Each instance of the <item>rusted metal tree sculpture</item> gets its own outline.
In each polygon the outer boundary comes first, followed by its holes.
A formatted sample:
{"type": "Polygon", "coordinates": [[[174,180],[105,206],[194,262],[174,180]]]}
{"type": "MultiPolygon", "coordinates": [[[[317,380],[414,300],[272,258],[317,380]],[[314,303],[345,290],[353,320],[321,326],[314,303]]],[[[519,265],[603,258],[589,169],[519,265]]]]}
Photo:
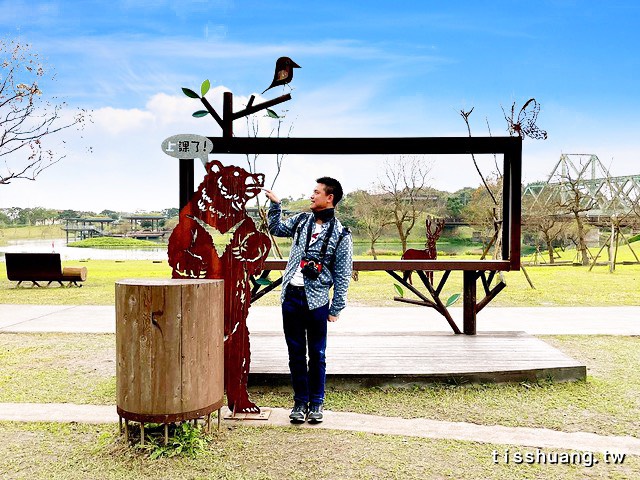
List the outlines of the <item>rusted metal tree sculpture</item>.
{"type": "MultiPolygon", "coordinates": [[[[193,278],[224,279],[225,298],[224,313],[225,387],[229,408],[234,413],[260,413],[260,408],[248,398],[247,384],[250,367],[250,350],[249,333],[246,322],[251,301],[253,277],[261,272],[271,247],[271,242],[268,236],[258,230],[245,209],[247,201],[256,197],[264,183],[264,175],[250,172],[236,166],[224,166],[218,160],[206,163],[206,174],[197,191],[193,193],[193,158],[200,157],[205,163],[212,148],[210,140],[192,135],[177,135],[162,142],[165,153],[180,159],[180,210],[179,222],[169,240],[168,256],[173,278],[193,278]]],[[[286,101],[292,97],[288,94],[253,106],[255,95],[251,96],[245,108],[237,112],[233,112],[233,96],[231,92],[224,92],[222,117],[205,97],[210,89],[210,80],[204,80],[198,93],[188,88],[181,89],[188,97],[200,100],[205,108],[192,114],[197,118],[211,115],[222,129],[222,138],[233,138],[233,121],[286,101]]],[[[286,79],[280,78],[278,85],[288,83],[292,77],[292,73],[286,79]]]]}
{"type": "MultiPolygon", "coordinates": [[[[244,109],[236,112],[233,111],[233,93],[228,91],[223,93],[223,113],[221,117],[206,97],[211,87],[209,80],[205,80],[201,85],[199,94],[193,90],[188,88],[182,88],[183,93],[188,97],[200,100],[205,109],[196,111],[192,115],[193,117],[200,118],[211,115],[222,130],[222,138],[229,139],[234,136],[233,129],[233,122],[237,120],[265,109],[269,112],[268,108],[287,101],[291,99],[291,94],[286,94],[270,100],[254,105],[255,95],[251,96],[244,109]]],[[[186,156],[182,156],[180,163],[180,208],[184,207],[191,197],[194,189],[194,168],[193,161],[186,156]]]]}
{"type": "Polygon", "coordinates": [[[257,195],[264,183],[264,174],[253,175],[236,166],[224,166],[216,160],[207,164],[207,174],[196,192],[187,205],[182,208],[178,223],[169,240],[168,255],[174,278],[193,278],[224,279],[224,313],[225,387],[229,409],[236,413],[259,413],[260,409],[248,397],[247,386],[250,364],[249,332],[246,323],[251,296],[250,277],[260,272],[271,246],[269,237],[258,231],[253,221],[245,211],[246,202],[257,195]]]}

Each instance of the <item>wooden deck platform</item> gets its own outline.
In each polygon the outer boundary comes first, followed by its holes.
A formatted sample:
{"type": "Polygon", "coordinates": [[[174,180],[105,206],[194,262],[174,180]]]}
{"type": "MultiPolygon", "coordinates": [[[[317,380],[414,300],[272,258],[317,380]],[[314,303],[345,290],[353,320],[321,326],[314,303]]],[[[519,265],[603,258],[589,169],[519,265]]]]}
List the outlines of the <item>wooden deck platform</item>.
{"type": "MultiPolygon", "coordinates": [[[[474,336],[464,336],[447,333],[421,332],[381,333],[330,333],[327,348],[327,385],[344,387],[425,384],[437,382],[456,383],[516,382],[549,379],[556,381],[572,381],[586,378],[586,366],[539,339],[522,332],[507,332],[481,333],[474,336]]],[[[284,337],[281,332],[256,332],[251,334],[251,371],[249,385],[285,385],[289,383],[288,359],[284,337]]]]}

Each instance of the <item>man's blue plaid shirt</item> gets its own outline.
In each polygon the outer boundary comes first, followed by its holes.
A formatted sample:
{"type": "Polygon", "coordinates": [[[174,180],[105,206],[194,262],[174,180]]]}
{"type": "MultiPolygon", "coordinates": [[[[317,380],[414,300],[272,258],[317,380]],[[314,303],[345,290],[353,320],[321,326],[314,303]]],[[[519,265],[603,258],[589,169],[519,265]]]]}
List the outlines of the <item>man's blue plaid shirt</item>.
{"type": "MultiPolygon", "coordinates": [[[[335,226],[330,239],[320,275],[317,280],[311,280],[305,277],[304,282],[308,305],[310,310],[323,306],[329,302],[329,289],[334,286],[333,296],[328,315],[338,316],[345,307],[348,288],[352,271],[352,240],[351,235],[341,235],[344,228],[336,217],[335,226]]],[[[283,221],[281,219],[281,204],[272,202],[268,214],[269,229],[272,235],[282,237],[293,237],[292,245],[287,266],[283,275],[281,301],[283,301],[286,289],[297,269],[305,252],[307,233],[308,228],[314,228],[313,213],[301,213],[283,221]],[[297,234],[292,230],[297,222],[297,234]]],[[[322,224],[322,229],[317,240],[309,248],[308,253],[319,258],[321,247],[328,232],[329,222],[322,224]]]]}

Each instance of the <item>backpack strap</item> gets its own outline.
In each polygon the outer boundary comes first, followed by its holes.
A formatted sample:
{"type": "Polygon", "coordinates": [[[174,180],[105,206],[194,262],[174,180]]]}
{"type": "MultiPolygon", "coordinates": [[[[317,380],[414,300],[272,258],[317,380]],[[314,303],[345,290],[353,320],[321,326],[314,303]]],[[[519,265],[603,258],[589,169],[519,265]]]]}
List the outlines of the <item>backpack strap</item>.
{"type": "Polygon", "coordinates": [[[344,227],[343,228],[339,235],[336,245],[335,249],[331,258],[329,265],[330,269],[333,270],[333,268],[338,249],[343,238],[351,234],[350,229],[347,227],[342,226],[344,227]]]}
{"type": "Polygon", "coordinates": [[[295,241],[296,245],[298,245],[301,231],[302,229],[302,225],[301,225],[306,218],[309,216],[303,213],[304,214],[299,215],[294,224],[292,228],[292,236],[295,237],[295,241]]]}
{"type": "MultiPolygon", "coordinates": [[[[320,254],[320,262],[323,263],[328,249],[328,245],[333,233],[335,226],[335,222],[336,222],[335,218],[332,218],[327,232],[324,239],[320,254]]],[[[309,238],[307,244],[307,250],[309,245],[309,238]]]]}

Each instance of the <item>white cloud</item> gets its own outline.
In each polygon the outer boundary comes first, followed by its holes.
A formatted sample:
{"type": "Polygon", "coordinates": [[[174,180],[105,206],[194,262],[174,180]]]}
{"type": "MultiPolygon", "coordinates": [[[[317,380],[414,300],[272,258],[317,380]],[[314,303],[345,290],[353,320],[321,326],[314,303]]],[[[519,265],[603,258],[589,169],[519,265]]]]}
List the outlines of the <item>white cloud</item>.
{"type": "Polygon", "coordinates": [[[139,130],[143,127],[155,122],[156,119],[152,112],[135,109],[118,109],[107,107],[95,111],[92,115],[93,121],[95,125],[93,128],[101,131],[109,135],[118,135],[130,131],[135,131],[139,130]]]}
{"type": "MultiPolygon", "coordinates": [[[[68,157],[42,175],[36,182],[18,181],[8,186],[0,186],[0,206],[68,208],[98,211],[109,209],[128,211],[161,209],[178,205],[178,162],[161,151],[160,144],[167,137],[182,133],[191,133],[207,136],[220,136],[220,129],[211,117],[196,119],[190,113],[203,107],[198,101],[185,96],[157,93],[147,99],[143,107],[130,109],[109,107],[96,109],[93,113],[94,123],[83,132],[84,140],[68,141],[68,157]],[[86,146],[93,146],[93,154],[86,154],[86,146]]],[[[384,95],[384,82],[362,82],[354,78],[327,83],[319,89],[302,93],[294,90],[292,101],[278,106],[277,111],[288,110],[285,128],[292,121],[294,137],[455,136],[465,135],[465,127],[456,110],[424,97],[398,97],[388,100],[384,95]]],[[[596,153],[607,166],[614,157],[611,170],[614,175],[637,174],[637,142],[621,130],[605,135],[600,130],[603,121],[550,105],[541,116],[541,126],[549,130],[549,141],[525,140],[523,148],[523,180],[527,182],[546,178],[562,153],[596,153]]],[[[327,175],[339,178],[347,192],[369,187],[379,174],[383,156],[337,156],[289,155],[274,188],[281,197],[309,195],[316,177],[327,175]]],[[[468,156],[433,157],[432,184],[436,188],[453,191],[465,186],[477,186],[481,182],[468,156]]],[[[257,169],[266,174],[266,184],[270,185],[276,173],[274,156],[261,155],[257,161],[257,169]]],[[[257,119],[260,136],[269,136],[276,122],[260,114],[257,119]]],[[[224,86],[216,86],[207,96],[220,114],[224,86]]],[[[493,135],[503,135],[501,113],[498,109],[490,119],[493,135]]],[[[217,159],[245,167],[247,163],[245,156],[219,155],[217,159]]],[[[479,158],[483,173],[488,174],[494,169],[493,156],[483,156],[479,158]]],[[[478,109],[474,135],[484,135],[482,107],[478,109]]],[[[239,120],[234,123],[236,136],[247,136],[246,122],[239,120]]],[[[236,96],[234,110],[238,110],[248,101],[248,97],[236,96]]],[[[204,173],[202,166],[196,165],[196,184],[204,173]]]]}
{"type": "MultiPolygon", "coordinates": [[[[0,187],[0,207],[8,206],[64,208],[98,211],[109,209],[128,211],[143,210],[157,210],[178,205],[178,161],[161,152],[160,145],[165,138],[180,133],[193,133],[203,135],[219,135],[220,129],[211,117],[198,119],[191,117],[192,111],[203,108],[197,101],[186,97],[157,94],[150,98],[144,109],[120,109],[109,107],[97,109],[92,112],[93,122],[81,134],[67,130],[67,157],[44,173],[34,182],[16,180],[11,184],[0,187]],[[93,153],[87,153],[87,146],[91,146],[93,153]]],[[[261,132],[270,132],[274,120],[259,118],[261,132]]],[[[210,92],[211,98],[221,98],[225,87],[217,87],[210,92]]],[[[236,122],[237,135],[246,135],[246,128],[242,122],[236,122]]],[[[236,110],[249,99],[242,97],[236,97],[236,110]]],[[[246,166],[245,158],[235,157],[233,162],[246,166]]],[[[196,165],[196,176],[203,174],[203,167],[196,165]]],[[[211,101],[220,113],[219,101],[211,101]]]]}

